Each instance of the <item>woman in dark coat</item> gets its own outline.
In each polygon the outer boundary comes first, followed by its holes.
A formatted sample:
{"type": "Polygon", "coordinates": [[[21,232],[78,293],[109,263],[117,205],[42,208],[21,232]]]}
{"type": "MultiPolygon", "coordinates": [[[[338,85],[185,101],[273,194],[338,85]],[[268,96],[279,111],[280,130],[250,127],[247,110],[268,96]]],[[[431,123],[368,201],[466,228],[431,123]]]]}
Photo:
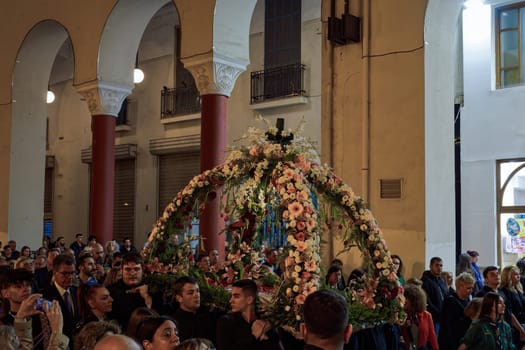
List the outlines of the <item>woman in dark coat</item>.
{"type": "Polygon", "coordinates": [[[464,272],[456,277],[456,290],[445,298],[441,312],[441,316],[440,329],[438,339],[440,350],[455,350],[459,347],[461,338],[464,336],[471,323],[471,319],[465,315],[464,310],[466,306],[469,302],[475,280],[473,276],[468,272],[464,272]]]}

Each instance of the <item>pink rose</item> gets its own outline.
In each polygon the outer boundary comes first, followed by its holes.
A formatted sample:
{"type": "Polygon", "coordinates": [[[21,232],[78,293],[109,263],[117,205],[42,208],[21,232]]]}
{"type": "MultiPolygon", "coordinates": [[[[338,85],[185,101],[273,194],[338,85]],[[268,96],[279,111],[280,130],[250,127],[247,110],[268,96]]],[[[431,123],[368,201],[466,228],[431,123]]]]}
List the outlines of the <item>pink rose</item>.
{"type": "Polygon", "coordinates": [[[299,305],[300,305],[304,304],[306,297],[302,294],[298,294],[295,298],[295,302],[299,305]]]}

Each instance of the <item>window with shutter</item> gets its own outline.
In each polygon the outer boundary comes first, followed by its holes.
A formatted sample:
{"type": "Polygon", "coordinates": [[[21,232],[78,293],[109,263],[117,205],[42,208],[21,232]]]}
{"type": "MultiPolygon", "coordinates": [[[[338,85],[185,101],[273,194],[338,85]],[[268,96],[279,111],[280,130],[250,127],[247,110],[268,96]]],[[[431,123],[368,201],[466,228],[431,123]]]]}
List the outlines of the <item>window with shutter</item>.
{"type": "Polygon", "coordinates": [[[159,184],[158,195],[159,201],[158,205],[159,215],[160,216],[169,202],[174,198],[179,191],[183,189],[194,176],[200,172],[200,155],[198,151],[194,152],[175,153],[159,155],[159,184]]]}
{"type": "Polygon", "coordinates": [[[285,1],[279,0],[266,0],[265,5],[265,30],[264,34],[265,40],[264,65],[266,69],[301,63],[301,0],[289,0],[285,1]]]}
{"type": "Polygon", "coordinates": [[[126,237],[134,237],[135,225],[135,159],[123,159],[115,161],[114,213],[113,228],[113,235],[114,239],[120,242],[126,237]]]}

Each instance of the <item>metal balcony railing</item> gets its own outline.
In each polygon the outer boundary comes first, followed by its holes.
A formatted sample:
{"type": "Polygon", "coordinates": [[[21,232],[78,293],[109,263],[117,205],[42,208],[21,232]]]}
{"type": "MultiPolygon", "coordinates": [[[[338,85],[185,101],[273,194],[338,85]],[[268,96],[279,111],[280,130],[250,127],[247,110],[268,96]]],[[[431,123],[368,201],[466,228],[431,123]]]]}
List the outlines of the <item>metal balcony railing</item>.
{"type": "Polygon", "coordinates": [[[271,99],[284,98],[294,96],[302,96],[305,94],[304,85],[304,77],[305,65],[301,64],[294,64],[290,65],[257,71],[251,73],[251,104],[260,103],[271,99]]]}
{"type": "Polygon", "coordinates": [[[201,109],[201,98],[198,90],[195,85],[187,87],[171,88],[164,88],[161,92],[161,119],[191,114],[200,113],[201,109]]]}

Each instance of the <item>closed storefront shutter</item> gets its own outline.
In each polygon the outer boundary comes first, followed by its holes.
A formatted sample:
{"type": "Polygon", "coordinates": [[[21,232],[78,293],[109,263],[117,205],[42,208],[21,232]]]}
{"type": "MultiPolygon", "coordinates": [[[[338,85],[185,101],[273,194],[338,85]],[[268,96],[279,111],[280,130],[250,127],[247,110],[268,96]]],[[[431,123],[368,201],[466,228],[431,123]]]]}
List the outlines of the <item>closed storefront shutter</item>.
{"type": "Polygon", "coordinates": [[[116,160],[115,163],[114,213],[113,232],[114,239],[121,243],[125,237],[131,237],[133,240],[135,227],[135,159],[123,159],[121,160],[116,160]]]}
{"type": "Polygon", "coordinates": [[[51,237],[53,233],[53,202],[54,190],[53,186],[54,172],[54,167],[46,167],[45,172],[45,177],[44,200],[44,212],[43,225],[44,235],[51,237]]]}
{"type": "Polygon", "coordinates": [[[159,155],[159,202],[158,204],[159,216],[161,215],[168,204],[176,195],[179,191],[183,189],[194,176],[200,173],[200,163],[199,152],[191,151],[193,152],[175,153],[159,155]]]}
{"type": "Polygon", "coordinates": [[[53,188],[54,168],[45,168],[45,177],[44,200],[44,219],[52,219],[53,215],[53,192],[54,194],[53,188]]]}

